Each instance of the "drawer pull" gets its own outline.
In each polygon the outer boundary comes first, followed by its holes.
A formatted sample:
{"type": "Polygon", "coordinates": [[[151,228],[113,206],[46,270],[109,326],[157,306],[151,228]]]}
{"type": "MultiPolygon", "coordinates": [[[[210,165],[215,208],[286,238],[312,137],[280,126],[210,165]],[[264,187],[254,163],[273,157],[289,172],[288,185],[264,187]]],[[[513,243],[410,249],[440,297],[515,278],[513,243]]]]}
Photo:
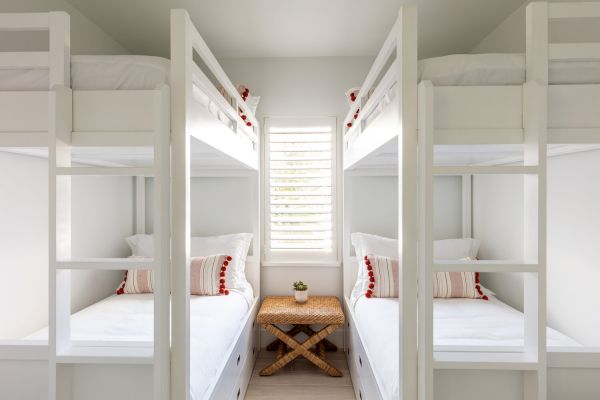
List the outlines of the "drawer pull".
{"type": "Polygon", "coordinates": [[[241,388],[238,388],[237,394],[236,398],[239,399],[241,392],[241,388]]]}
{"type": "Polygon", "coordinates": [[[241,355],[238,355],[236,363],[236,365],[239,365],[241,359],[241,355]]]}
{"type": "Polygon", "coordinates": [[[252,349],[252,353],[254,356],[256,349],[256,348],[254,345],[252,349]]]}
{"type": "Polygon", "coordinates": [[[359,363],[362,368],[362,360],[360,356],[359,357],[359,363]]]}
{"type": "Polygon", "coordinates": [[[350,327],[350,325],[348,321],[347,326],[349,329],[350,327]]]}
{"type": "Polygon", "coordinates": [[[362,400],[362,393],[359,389],[359,398],[362,400]]]}

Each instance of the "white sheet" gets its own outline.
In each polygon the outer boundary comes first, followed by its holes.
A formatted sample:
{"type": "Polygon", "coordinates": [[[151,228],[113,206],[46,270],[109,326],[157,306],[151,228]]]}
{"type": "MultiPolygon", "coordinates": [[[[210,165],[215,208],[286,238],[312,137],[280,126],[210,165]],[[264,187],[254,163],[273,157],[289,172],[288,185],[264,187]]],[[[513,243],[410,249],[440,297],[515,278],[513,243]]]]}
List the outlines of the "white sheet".
{"type": "MultiPolygon", "coordinates": [[[[191,296],[190,306],[191,346],[191,400],[203,399],[209,386],[216,376],[219,363],[226,355],[241,327],[242,321],[250,309],[246,297],[252,293],[230,292],[229,296],[191,296]]],[[[130,294],[128,295],[112,296],[92,305],[73,315],[71,321],[72,341],[153,341],[153,294],[130,294]]],[[[46,329],[26,338],[34,340],[46,339],[48,334],[46,329]]]]}
{"type": "MultiPolygon", "coordinates": [[[[523,346],[523,314],[491,296],[489,301],[470,299],[434,299],[434,346],[523,346]]],[[[380,299],[374,298],[368,299],[363,296],[356,301],[355,309],[356,321],[377,378],[385,398],[396,398],[399,391],[399,364],[398,360],[399,350],[399,303],[397,299],[384,298],[380,299]]],[[[551,328],[547,328],[547,345],[551,347],[559,346],[576,347],[581,346],[578,342],[551,328]]]]}
{"type": "MultiPolygon", "coordinates": [[[[169,77],[170,63],[168,59],[158,57],[130,55],[85,56],[71,56],[71,84],[73,89],[78,90],[134,90],[155,89],[159,84],[169,84],[169,77]]],[[[5,91],[13,90],[18,91],[48,90],[48,68],[0,68],[0,90],[5,91]]]]}
{"type": "MultiPolygon", "coordinates": [[[[419,60],[419,80],[429,80],[438,86],[489,85],[519,85],[525,83],[525,54],[461,54],[419,60]]],[[[600,61],[592,61],[568,60],[566,61],[550,61],[549,66],[549,84],[589,84],[600,83],[600,61]]]]}

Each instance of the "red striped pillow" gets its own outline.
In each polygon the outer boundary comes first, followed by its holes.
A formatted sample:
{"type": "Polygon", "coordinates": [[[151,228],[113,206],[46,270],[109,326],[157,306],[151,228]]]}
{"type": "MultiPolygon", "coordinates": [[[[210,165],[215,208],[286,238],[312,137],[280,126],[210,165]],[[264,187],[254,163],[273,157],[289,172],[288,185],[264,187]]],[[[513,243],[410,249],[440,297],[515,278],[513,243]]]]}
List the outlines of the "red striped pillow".
{"type": "Polygon", "coordinates": [[[434,276],[433,286],[434,298],[467,298],[488,300],[488,297],[483,292],[480,285],[479,272],[436,272],[434,276]]]}
{"type": "Polygon", "coordinates": [[[233,257],[226,255],[221,254],[204,257],[192,257],[190,267],[190,290],[192,295],[208,295],[229,294],[229,290],[226,289],[226,270],[233,257]]]}
{"type": "Polygon", "coordinates": [[[394,258],[374,255],[368,255],[364,257],[364,263],[368,272],[369,282],[368,288],[365,294],[367,298],[375,297],[382,298],[399,296],[399,260],[394,258]]]}
{"type": "MultiPolygon", "coordinates": [[[[192,257],[190,265],[190,291],[191,295],[216,295],[221,294],[228,295],[229,291],[225,286],[227,268],[233,257],[227,255],[219,254],[203,257],[192,257]]],[[[124,280],[116,291],[116,295],[127,294],[134,294],[153,293],[154,289],[154,273],[152,270],[137,269],[125,271],[124,280]]]]}

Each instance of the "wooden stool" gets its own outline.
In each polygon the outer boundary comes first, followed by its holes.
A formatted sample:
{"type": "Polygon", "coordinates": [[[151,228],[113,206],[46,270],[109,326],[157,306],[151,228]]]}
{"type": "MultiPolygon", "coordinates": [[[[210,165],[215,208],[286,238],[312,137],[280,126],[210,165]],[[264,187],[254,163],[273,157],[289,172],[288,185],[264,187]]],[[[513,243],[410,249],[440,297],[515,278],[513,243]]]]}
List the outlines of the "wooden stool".
{"type": "Polygon", "coordinates": [[[259,375],[270,376],[296,358],[301,355],[333,377],[341,377],[342,373],[325,359],[325,351],[334,351],[338,348],[326,338],[344,323],[345,318],[339,301],[337,297],[325,296],[313,296],[305,303],[297,303],[292,296],[272,296],[264,299],[257,317],[257,322],[263,326],[265,330],[279,338],[267,346],[267,350],[277,350],[276,360],[261,371],[259,375]],[[309,338],[301,343],[294,338],[301,332],[307,334],[309,338]],[[279,328],[278,325],[289,324],[294,326],[287,332],[279,328]],[[309,325],[325,325],[325,327],[315,332],[309,325]],[[317,348],[315,352],[310,349],[313,345],[317,348]],[[286,352],[288,345],[292,351],[286,352]]]}

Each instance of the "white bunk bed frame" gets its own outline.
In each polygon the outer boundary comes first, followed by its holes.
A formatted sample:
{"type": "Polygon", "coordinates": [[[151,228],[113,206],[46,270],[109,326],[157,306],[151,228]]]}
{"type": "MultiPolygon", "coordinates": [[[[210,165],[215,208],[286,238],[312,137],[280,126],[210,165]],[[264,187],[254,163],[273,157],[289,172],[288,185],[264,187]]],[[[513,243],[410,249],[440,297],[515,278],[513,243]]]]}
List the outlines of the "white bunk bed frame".
{"type": "MultiPolygon", "coordinates": [[[[211,386],[207,398],[212,400],[243,399],[248,385],[259,348],[259,331],[255,322],[260,292],[260,208],[259,141],[259,126],[258,122],[225,73],[192,23],[187,12],[183,10],[171,10],[171,76],[173,109],[171,119],[173,170],[172,200],[173,204],[172,269],[172,306],[171,399],[190,399],[190,347],[189,272],[191,228],[190,223],[190,178],[193,173],[190,163],[191,140],[200,140],[221,151],[226,152],[240,160],[238,174],[254,180],[254,190],[250,197],[256,211],[253,229],[252,256],[248,257],[246,264],[246,275],[254,290],[254,301],[228,357],[221,361],[219,377],[211,386]],[[198,85],[220,101],[220,106],[234,122],[233,131],[221,124],[216,125],[207,118],[198,118],[197,112],[193,107],[193,85],[198,85]],[[244,147],[233,146],[235,137],[243,134],[238,107],[248,116],[253,128],[253,147],[251,153],[244,147]],[[235,108],[228,104],[194,61],[194,51],[230,96],[234,98],[235,108]]],[[[195,176],[235,176],[236,172],[213,170],[196,171],[195,176]]]]}
{"type": "MultiPolygon", "coordinates": [[[[548,85],[548,60],[600,59],[600,43],[548,43],[548,25],[551,20],[573,18],[600,18],[600,3],[557,3],[535,2],[528,5],[526,16],[526,81],[524,85],[500,86],[455,86],[435,87],[429,80],[417,84],[416,27],[416,5],[401,6],[400,15],[370,71],[345,122],[354,122],[345,132],[344,149],[344,167],[346,175],[353,170],[373,168],[390,153],[397,153],[399,161],[399,226],[401,278],[400,399],[432,400],[440,384],[433,376],[448,371],[453,373],[452,379],[477,394],[490,389],[477,379],[489,383],[506,371],[521,374],[523,399],[596,399],[600,390],[600,350],[588,348],[546,348],[546,170],[547,144],[600,144],[600,116],[596,109],[600,101],[600,84],[548,85]],[[489,261],[467,266],[463,264],[433,264],[433,176],[438,175],[460,175],[468,177],[474,174],[524,174],[525,239],[523,261],[489,261]],[[493,349],[436,349],[433,345],[433,327],[432,274],[437,271],[480,271],[501,273],[522,272],[524,276],[525,347],[519,353],[493,349]],[[523,166],[503,165],[434,165],[433,145],[470,145],[523,144],[523,166]],[[383,105],[384,97],[395,82],[396,97],[387,106],[383,105]],[[367,125],[366,120],[378,106],[381,113],[367,125]],[[416,303],[417,269],[418,265],[419,299],[417,325],[416,303]],[[396,54],[392,64],[386,64],[395,49],[396,54]],[[360,108],[360,116],[354,121],[355,108],[360,108]],[[380,76],[371,96],[366,97],[380,76]],[[418,224],[410,215],[418,215],[418,224]]],[[[349,363],[357,399],[382,399],[351,308],[347,306],[349,326],[346,342],[349,363]]],[[[350,293],[356,276],[355,262],[346,249],[344,283],[346,296],[350,293]]],[[[345,231],[345,244],[348,248],[350,232],[345,231]]],[[[445,392],[446,400],[453,395],[445,392]]]]}
{"type": "MultiPolygon", "coordinates": [[[[172,35],[173,61],[171,69],[172,92],[164,83],[152,90],[97,90],[79,91],[70,89],[70,20],[68,14],[61,12],[17,14],[0,14],[0,31],[47,31],[49,35],[49,51],[0,53],[0,67],[47,67],[49,71],[49,91],[0,92],[0,148],[34,148],[48,151],[49,174],[49,338],[47,343],[21,340],[0,342],[0,385],[3,389],[2,397],[59,400],[86,398],[99,400],[109,398],[148,399],[189,398],[189,296],[180,292],[190,284],[180,273],[187,270],[188,255],[183,258],[178,250],[189,247],[189,184],[190,142],[197,143],[205,151],[224,157],[243,174],[258,177],[258,123],[191,23],[185,11],[172,11],[172,35]],[[144,190],[143,177],[154,176],[154,225],[155,255],[150,265],[155,269],[154,318],[154,342],[75,342],[70,340],[70,276],[72,270],[115,270],[148,268],[148,261],[109,258],[97,259],[71,259],[71,177],[93,175],[137,177],[137,188],[144,190]],[[152,167],[71,167],[71,150],[75,147],[148,147],[153,149],[152,167]],[[253,125],[251,129],[242,128],[237,108],[233,108],[192,61],[192,48],[204,60],[253,125]],[[193,108],[192,84],[201,88],[235,124],[233,130],[202,108],[193,108]],[[171,258],[185,268],[170,268],[171,258]],[[171,249],[171,214],[174,219],[171,249]],[[178,207],[185,198],[187,206],[178,207]],[[169,291],[173,294],[171,311],[169,291]],[[186,383],[176,379],[187,376],[186,383]]],[[[207,399],[243,398],[257,353],[257,331],[254,321],[258,306],[256,299],[208,391],[207,399]]],[[[246,272],[255,294],[259,295],[259,188],[250,198],[255,206],[253,256],[248,259],[246,272]]],[[[143,218],[137,219],[137,232],[143,229],[143,218]]],[[[217,172],[204,168],[202,173],[212,176],[217,172]]],[[[145,212],[141,207],[136,212],[139,218],[145,212]]],[[[137,206],[143,204],[138,192],[137,206]]]]}

